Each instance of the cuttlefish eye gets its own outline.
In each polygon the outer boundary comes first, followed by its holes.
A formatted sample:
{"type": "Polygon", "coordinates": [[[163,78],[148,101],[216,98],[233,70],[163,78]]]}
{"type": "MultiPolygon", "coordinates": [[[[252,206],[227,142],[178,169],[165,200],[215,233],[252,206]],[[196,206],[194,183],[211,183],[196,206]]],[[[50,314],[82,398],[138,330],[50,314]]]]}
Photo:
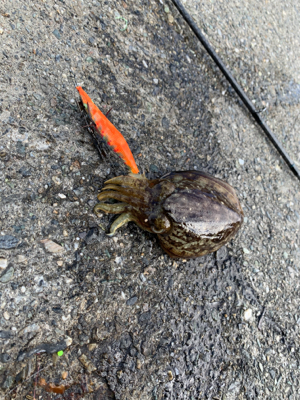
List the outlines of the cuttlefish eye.
{"type": "Polygon", "coordinates": [[[170,220],[164,215],[162,214],[160,215],[152,221],[151,225],[151,229],[153,233],[160,234],[168,233],[170,230],[172,226],[170,220]]]}

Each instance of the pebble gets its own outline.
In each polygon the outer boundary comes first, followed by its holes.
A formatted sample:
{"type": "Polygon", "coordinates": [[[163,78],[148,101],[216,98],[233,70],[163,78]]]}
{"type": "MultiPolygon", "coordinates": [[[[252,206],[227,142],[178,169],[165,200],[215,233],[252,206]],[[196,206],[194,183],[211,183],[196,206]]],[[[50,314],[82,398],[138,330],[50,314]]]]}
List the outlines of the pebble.
{"type": "Polygon", "coordinates": [[[168,370],[170,371],[167,372],[169,381],[173,380],[174,379],[172,371],[168,370]]]}
{"type": "Polygon", "coordinates": [[[244,164],[244,160],[242,159],[240,159],[238,160],[240,165],[243,166],[244,164]]]}
{"type": "Polygon", "coordinates": [[[157,80],[159,79],[154,78],[153,81],[154,84],[157,85],[159,81],[157,80]]]}
{"type": "Polygon", "coordinates": [[[137,296],[134,296],[132,297],[126,301],[126,305],[130,306],[134,305],[137,301],[138,300],[137,296]]]}
{"type": "Polygon", "coordinates": [[[14,275],[14,268],[12,267],[8,267],[2,274],[0,278],[0,282],[2,283],[6,283],[12,280],[12,279],[14,275]]]}
{"type": "Polygon", "coordinates": [[[11,333],[10,331],[6,331],[0,330],[0,338],[3,339],[9,339],[11,337],[11,333]]]}
{"type": "Polygon", "coordinates": [[[170,14],[168,14],[168,18],[167,16],[169,24],[173,24],[174,22],[174,17],[170,14]]]}
{"type": "Polygon", "coordinates": [[[150,170],[151,172],[155,172],[155,173],[159,171],[159,169],[156,165],[152,164],[150,166],[150,170]]]}
{"type": "Polygon", "coordinates": [[[27,258],[23,255],[18,255],[17,258],[17,262],[19,263],[23,263],[27,262],[27,258]]]}
{"type": "Polygon", "coordinates": [[[247,248],[243,248],[244,255],[245,254],[250,254],[250,252],[247,248]]]}
{"type": "Polygon", "coordinates": [[[61,377],[63,380],[67,378],[68,374],[68,372],[67,371],[63,371],[61,375],[61,377]]]}
{"type": "Polygon", "coordinates": [[[0,249],[11,249],[17,247],[17,246],[19,243],[19,239],[11,235],[2,235],[4,236],[0,236],[0,249]]]}
{"type": "Polygon", "coordinates": [[[6,353],[2,353],[1,355],[0,353],[0,362],[5,363],[6,363],[10,360],[11,356],[10,358],[9,354],[6,353]]]}
{"type": "Polygon", "coordinates": [[[18,171],[23,177],[27,177],[31,176],[31,170],[26,168],[27,167],[23,167],[18,171]]]}
{"type": "Polygon", "coordinates": [[[165,129],[169,129],[169,127],[170,123],[168,118],[167,117],[163,117],[162,120],[162,127],[165,129]]]}
{"type": "Polygon", "coordinates": [[[246,311],[245,309],[244,316],[245,321],[248,321],[252,319],[252,309],[247,309],[246,311]]]}
{"type": "Polygon", "coordinates": [[[61,38],[61,36],[58,30],[56,29],[52,32],[56,38],[59,39],[61,38]]]}
{"type": "Polygon", "coordinates": [[[3,258],[0,258],[0,269],[4,269],[6,268],[8,264],[8,260],[3,258]]]}
{"type": "Polygon", "coordinates": [[[61,193],[60,194],[59,192],[58,197],[62,199],[66,199],[66,195],[65,195],[61,193]]]}
{"type": "Polygon", "coordinates": [[[69,347],[72,343],[73,339],[72,338],[67,336],[64,341],[65,341],[66,347],[69,347]]]}
{"type": "Polygon", "coordinates": [[[96,343],[92,343],[88,345],[88,347],[89,351],[93,351],[97,346],[97,344],[96,343]]]}
{"type": "Polygon", "coordinates": [[[60,185],[61,184],[61,180],[56,176],[54,176],[53,175],[52,180],[56,185],[60,185]]]}
{"type": "Polygon", "coordinates": [[[90,373],[96,370],[96,366],[94,365],[90,359],[89,361],[85,354],[82,354],[78,359],[83,365],[86,369],[88,373],[90,373]]]}
{"type": "Polygon", "coordinates": [[[3,314],[3,316],[5,320],[9,320],[10,318],[10,316],[8,312],[6,310],[3,314]]]}
{"type": "Polygon", "coordinates": [[[22,286],[20,290],[21,290],[22,293],[25,293],[26,291],[26,290],[25,286],[22,286]]]}
{"type": "Polygon", "coordinates": [[[62,260],[58,260],[57,263],[58,266],[63,266],[63,261],[62,260]]]}
{"type": "Polygon", "coordinates": [[[56,243],[48,239],[43,239],[45,240],[41,240],[41,243],[43,243],[46,250],[51,253],[60,253],[64,251],[64,248],[56,243]]]}

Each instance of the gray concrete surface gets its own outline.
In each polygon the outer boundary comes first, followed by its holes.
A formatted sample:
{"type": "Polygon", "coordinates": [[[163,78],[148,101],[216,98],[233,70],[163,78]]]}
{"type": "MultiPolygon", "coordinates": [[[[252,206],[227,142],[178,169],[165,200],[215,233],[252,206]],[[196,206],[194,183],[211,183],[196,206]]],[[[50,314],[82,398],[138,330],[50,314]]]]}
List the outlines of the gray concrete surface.
{"type": "MultiPolygon", "coordinates": [[[[170,2],[144,0],[138,1],[4,1],[0,4],[0,196],[1,200],[0,275],[1,308],[0,321],[0,380],[3,398],[13,399],[29,398],[140,399],[298,399],[299,388],[299,184],[271,145],[254,123],[222,76],[170,2]],[[168,171],[186,169],[204,170],[226,180],[236,188],[247,217],[236,239],[215,254],[189,261],[173,261],[163,254],[155,237],[130,224],[122,228],[112,240],[103,231],[113,219],[107,215],[97,219],[92,211],[97,194],[106,179],[125,171],[113,157],[101,160],[85,127],[86,121],[76,105],[75,84],[81,84],[103,111],[113,108],[109,118],[127,138],[139,165],[149,177],[159,176],[168,171]],[[64,394],[55,394],[50,383],[59,387],[64,394]]],[[[280,4],[273,2],[194,2],[187,0],[184,4],[259,109],[299,166],[299,6],[294,0],[280,4]]]]}

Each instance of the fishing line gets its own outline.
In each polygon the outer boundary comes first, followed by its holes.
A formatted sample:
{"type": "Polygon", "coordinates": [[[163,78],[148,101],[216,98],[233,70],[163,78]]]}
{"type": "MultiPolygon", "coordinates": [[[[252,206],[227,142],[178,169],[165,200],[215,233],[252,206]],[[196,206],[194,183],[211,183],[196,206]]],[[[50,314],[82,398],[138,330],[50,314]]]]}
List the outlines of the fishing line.
{"type": "Polygon", "coordinates": [[[179,0],[171,0],[196,36],[211,57],[224,75],[257,123],[265,133],[269,139],[283,158],[289,167],[296,177],[300,180],[300,173],[298,169],[276,136],[271,130],[266,123],[261,117],[259,113],[255,108],[250,100],[245,93],[241,87],[237,82],[231,73],[227,68],[208,41],[204,36],[199,28],[179,0]]]}

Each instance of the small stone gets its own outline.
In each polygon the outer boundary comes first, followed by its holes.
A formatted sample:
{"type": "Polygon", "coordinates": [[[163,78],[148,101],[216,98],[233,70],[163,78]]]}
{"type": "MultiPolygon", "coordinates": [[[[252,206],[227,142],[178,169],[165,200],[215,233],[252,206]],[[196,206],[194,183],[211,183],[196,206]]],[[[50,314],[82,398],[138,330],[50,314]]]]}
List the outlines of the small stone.
{"type": "Polygon", "coordinates": [[[68,237],[69,235],[67,231],[65,230],[63,230],[63,236],[68,237]]]}
{"type": "Polygon", "coordinates": [[[247,309],[246,311],[245,309],[244,316],[245,321],[250,321],[252,318],[252,309],[247,309]]]}
{"type": "Polygon", "coordinates": [[[59,39],[61,38],[61,36],[58,30],[56,29],[52,32],[56,38],[59,39]]]}
{"type": "Polygon", "coordinates": [[[10,389],[13,385],[15,381],[15,376],[9,375],[8,375],[2,384],[2,389],[10,389]]]}
{"type": "Polygon", "coordinates": [[[245,254],[250,254],[250,252],[247,248],[243,248],[244,255],[245,254]]]}
{"type": "Polygon", "coordinates": [[[65,340],[66,347],[68,347],[72,344],[72,340],[73,341],[71,337],[66,337],[65,340]]]}
{"type": "Polygon", "coordinates": [[[0,269],[4,269],[6,268],[8,264],[8,260],[3,258],[0,258],[0,269]]]}
{"type": "Polygon", "coordinates": [[[63,267],[63,261],[62,260],[58,260],[57,263],[57,265],[61,267],[62,265],[63,267]]]}
{"type": "Polygon", "coordinates": [[[150,171],[153,172],[157,173],[159,170],[159,169],[156,165],[152,164],[150,166],[150,171]]]}
{"type": "Polygon", "coordinates": [[[243,166],[244,164],[244,160],[242,159],[240,159],[238,160],[240,165],[243,166]]]}
{"type": "Polygon", "coordinates": [[[63,380],[67,378],[68,374],[68,372],[67,371],[63,371],[61,375],[61,376],[63,380]]]}
{"type": "Polygon", "coordinates": [[[274,86],[272,85],[270,86],[269,87],[269,91],[272,97],[276,97],[276,91],[274,86]]]}
{"type": "Polygon", "coordinates": [[[118,255],[115,259],[115,263],[117,264],[121,264],[122,266],[122,257],[118,257],[118,255]]]}
{"type": "Polygon", "coordinates": [[[22,293],[25,293],[26,291],[26,290],[25,286],[22,286],[20,290],[21,290],[22,293]]]}
{"type": "Polygon", "coordinates": [[[75,194],[79,197],[83,194],[85,190],[84,187],[76,187],[78,188],[74,188],[73,191],[75,194]]]}
{"type": "Polygon", "coordinates": [[[132,297],[126,301],[126,305],[130,306],[134,305],[137,301],[138,300],[137,296],[134,296],[132,297]]]}
{"type": "Polygon", "coordinates": [[[167,372],[169,381],[173,380],[174,379],[172,371],[168,370],[170,371],[167,372]]]}
{"type": "Polygon", "coordinates": [[[3,272],[0,278],[0,282],[2,283],[6,283],[12,280],[12,279],[14,275],[14,268],[12,267],[7,267],[3,272]]]}
{"type": "Polygon", "coordinates": [[[122,377],[123,373],[123,372],[124,371],[121,370],[117,371],[117,377],[120,379],[122,377]]]}
{"type": "Polygon", "coordinates": [[[154,78],[153,81],[154,84],[157,85],[159,81],[157,80],[159,79],[154,78]]]}
{"type": "Polygon", "coordinates": [[[51,253],[60,253],[64,251],[64,248],[56,243],[48,239],[45,239],[40,241],[42,243],[43,243],[46,250],[51,253]]]}
{"type": "Polygon", "coordinates": [[[220,248],[216,253],[216,257],[218,261],[222,262],[226,260],[228,256],[228,252],[226,247],[224,246],[220,248]]]}
{"type": "Polygon", "coordinates": [[[276,375],[275,371],[274,370],[270,370],[269,372],[273,380],[275,379],[276,375]]]}
{"type": "Polygon", "coordinates": [[[162,127],[165,129],[169,129],[169,127],[170,123],[168,118],[167,117],[163,117],[162,120],[162,127]]]}
{"type": "Polygon", "coordinates": [[[18,172],[24,177],[28,177],[31,176],[31,170],[26,168],[24,165],[18,172]]]}
{"type": "Polygon", "coordinates": [[[19,239],[11,235],[2,235],[4,236],[0,236],[0,249],[9,249],[17,247],[19,243],[19,239]]]}
{"type": "Polygon", "coordinates": [[[168,12],[169,14],[170,10],[168,6],[165,6],[164,10],[167,14],[168,12]]]}
{"type": "Polygon", "coordinates": [[[12,358],[8,355],[10,354],[5,353],[1,353],[3,354],[0,354],[0,362],[5,363],[6,363],[12,358]]]}
{"type": "Polygon", "coordinates": [[[88,360],[87,356],[84,354],[82,354],[78,359],[83,365],[86,369],[88,373],[90,373],[96,370],[96,368],[94,364],[93,364],[91,360],[88,360]]]}
{"type": "Polygon", "coordinates": [[[137,369],[141,369],[142,365],[141,360],[139,359],[137,359],[136,365],[137,369]]]}
{"type": "Polygon", "coordinates": [[[87,232],[83,231],[85,232],[80,232],[78,235],[80,239],[85,239],[86,235],[87,237],[87,232]]]}
{"type": "Polygon", "coordinates": [[[93,351],[97,346],[97,344],[96,343],[92,343],[88,345],[88,347],[89,351],[93,351]]]}
{"type": "Polygon", "coordinates": [[[174,22],[174,17],[170,14],[168,14],[168,18],[167,16],[168,22],[169,24],[173,24],[174,22]]]}
{"type": "Polygon", "coordinates": [[[61,193],[60,194],[59,192],[58,197],[62,199],[66,199],[66,195],[65,195],[61,193]]]}
{"type": "Polygon", "coordinates": [[[54,176],[53,175],[52,180],[56,185],[60,185],[61,184],[61,180],[56,176],[54,176]]]}
{"type": "Polygon", "coordinates": [[[10,316],[8,312],[6,310],[3,314],[3,316],[5,320],[9,320],[10,318],[10,316]]]}
{"type": "Polygon", "coordinates": [[[17,262],[19,263],[23,263],[27,262],[27,258],[23,255],[18,255],[17,258],[17,262]]]}

